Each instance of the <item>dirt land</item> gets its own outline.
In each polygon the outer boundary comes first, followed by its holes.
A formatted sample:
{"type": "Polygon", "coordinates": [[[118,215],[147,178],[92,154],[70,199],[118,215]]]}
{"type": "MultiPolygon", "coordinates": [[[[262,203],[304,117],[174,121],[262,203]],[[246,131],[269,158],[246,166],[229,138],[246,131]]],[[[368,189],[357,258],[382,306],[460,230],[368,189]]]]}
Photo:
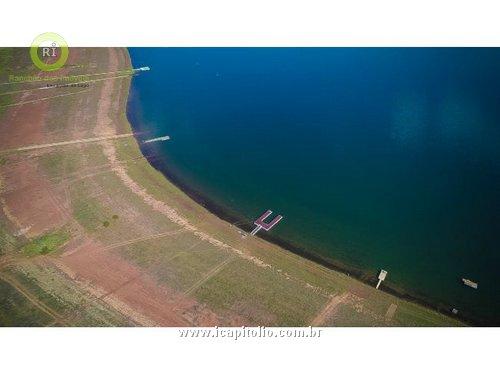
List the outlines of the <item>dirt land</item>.
{"type": "MultiPolygon", "coordinates": [[[[338,326],[445,326],[462,325],[457,320],[373,288],[343,274],[323,267],[255,237],[242,238],[237,229],[213,215],[193,201],[148,164],[133,137],[113,137],[132,132],[124,113],[131,79],[113,73],[131,66],[126,49],[100,48],[86,49],[72,48],[68,65],[56,73],[62,75],[109,73],[107,79],[91,82],[87,88],[73,87],[26,91],[10,94],[11,103],[0,115],[0,292],[6,290],[0,306],[0,325],[133,326],[239,326],[244,325],[291,326],[323,325],[338,326]],[[27,319],[26,311],[37,311],[27,319]]],[[[37,84],[17,84],[0,87],[0,93],[37,87],[37,84]]],[[[16,49],[11,52],[22,60],[27,51],[16,49]]]]}

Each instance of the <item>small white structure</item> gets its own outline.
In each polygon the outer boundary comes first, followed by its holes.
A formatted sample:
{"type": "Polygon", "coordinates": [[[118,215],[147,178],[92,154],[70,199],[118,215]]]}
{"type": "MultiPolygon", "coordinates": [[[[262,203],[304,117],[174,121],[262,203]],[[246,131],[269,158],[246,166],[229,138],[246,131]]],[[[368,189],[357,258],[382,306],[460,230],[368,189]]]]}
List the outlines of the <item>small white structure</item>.
{"type": "Polygon", "coordinates": [[[378,289],[382,281],[384,281],[388,272],[382,269],[379,274],[378,278],[378,282],[376,286],[376,289],[378,289]]]}
{"type": "Polygon", "coordinates": [[[137,72],[144,71],[149,71],[150,69],[150,67],[146,66],[144,67],[136,68],[133,70],[137,72]]]}
{"type": "Polygon", "coordinates": [[[159,137],[150,139],[143,141],[144,144],[155,142],[170,140],[170,137],[168,136],[161,136],[163,137],[159,137]]]}
{"type": "Polygon", "coordinates": [[[462,278],[462,281],[465,285],[470,287],[474,289],[478,289],[478,283],[475,282],[468,279],[462,278]]]}

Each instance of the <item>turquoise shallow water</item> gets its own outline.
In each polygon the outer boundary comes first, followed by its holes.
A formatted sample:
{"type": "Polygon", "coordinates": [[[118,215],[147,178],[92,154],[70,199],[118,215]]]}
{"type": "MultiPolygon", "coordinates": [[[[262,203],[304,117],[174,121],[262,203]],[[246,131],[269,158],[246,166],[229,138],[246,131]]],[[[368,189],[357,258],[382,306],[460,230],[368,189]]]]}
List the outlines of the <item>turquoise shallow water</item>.
{"type": "Polygon", "coordinates": [[[142,145],[153,164],[219,207],[248,222],[268,208],[286,217],[272,232],[273,236],[373,277],[381,267],[389,271],[387,285],[447,308],[454,307],[482,324],[498,324],[500,303],[499,263],[500,151],[500,51],[496,49],[394,49],[332,48],[321,49],[279,48],[162,48],[130,48],[133,66],[150,65],[151,71],[136,76],[133,80],[128,110],[130,120],[142,139],[169,134],[172,141],[142,145]],[[479,282],[479,290],[468,289],[460,282],[463,276],[479,282]]]}

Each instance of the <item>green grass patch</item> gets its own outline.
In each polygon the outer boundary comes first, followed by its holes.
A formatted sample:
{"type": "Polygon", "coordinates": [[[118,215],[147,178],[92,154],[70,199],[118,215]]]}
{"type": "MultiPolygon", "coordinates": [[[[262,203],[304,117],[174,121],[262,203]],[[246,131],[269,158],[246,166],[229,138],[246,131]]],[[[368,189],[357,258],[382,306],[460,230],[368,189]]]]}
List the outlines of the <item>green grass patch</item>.
{"type": "Polygon", "coordinates": [[[404,301],[399,304],[398,308],[394,316],[395,325],[403,326],[439,327],[448,326],[465,326],[462,322],[442,314],[411,302],[404,301]]]}
{"type": "Polygon", "coordinates": [[[0,48],[0,74],[4,74],[8,72],[10,67],[13,65],[14,54],[14,50],[13,48],[3,47],[4,48],[0,48]]]}
{"type": "MultiPolygon", "coordinates": [[[[9,82],[9,75],[13,74],[18,75],[25,75],[29,70],[28,62],[33,65],[29,59],[29,48],[19,48],[5,47],[0,49],[0,82],[9,82]]],[[[12,95],[0,95],[0,118],[4,115],[7,109],[7,106],[14,103],[14,99],[12,95]]],[[[17,89],[18,85],[14,84],[12,85],[7,85],[1,90],[4,92],[11,91],[17,89]]]]}
{"type": "Polygon", "coordinates": [[[49,177],[54,179],[59,180],[69,175],[78,171],[81,165],[80,161],[81,157],[78,153],[73,150],[71,152],[65,151],[57,151],[42,155],[39,159],[42,167],[49,177]]]}
{"type": "Polygon", "coordinates": [[[0,215],[0,256],[5,254],[15,249],[16,248],[17,240],[12,234],[7,225],[7,219],[0,215]]]}
{"type": "Polygon", "coordinates": [[[0,119],[3,114],[4,114],[6,110],[8,105],[12,104],[13,102],[11,95],[0,95],[0,119]]]}
{"type": "Polygon", "coordinates": [[[96,198],[89,197],[85,190],[84,191],[85,182],[82,182],[77,189],[72,190],[71,196],[73,204],[73,213],[76,220],[88,231],[92,233],[99,229],[104,217],[106,217],[106,212],[102,206],[96,198]]]}
{"type": "Polygon", "coordinates": [[[63,244],[69,240],[70,236],[66,231],[61,231],[56,232],[43,235],[31,241],[22,247],[22,253],[28,256],[45,255],[53,252],[63,245],[63,244]]]}

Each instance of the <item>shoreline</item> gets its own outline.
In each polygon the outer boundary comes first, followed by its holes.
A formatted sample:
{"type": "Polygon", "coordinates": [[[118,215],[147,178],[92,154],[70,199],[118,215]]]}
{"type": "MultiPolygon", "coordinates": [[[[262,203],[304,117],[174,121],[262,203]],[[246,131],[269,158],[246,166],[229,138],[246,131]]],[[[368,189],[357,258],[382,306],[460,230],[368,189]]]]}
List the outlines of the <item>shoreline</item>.
{"type": "MultiPolygon", "coordinates": [[[[0,239],[14,239],[6,258],[0,259],[8,261],[25,242],[42,234],[54,234],[63,227],[73,238],[64,248],[57,249],[52,256],[13,259],[8,265],[15,283],[26,283],[27,274],[32,275],[27,286],[33,293],[33,301],[18,307],[1,306],[0,313],[15,317],[15,324],[25,325],[22,315],[28,308],[35,308],[37,303],[59,302],[54,312],[63,316],[69,307],[76,312],[59,325],[67,326],[214,326],[337,326],[358,327],[389,326],[452,327],[464,325],[460,320],[397,297],[323,265],[323,260],[312,261],[272,243],[272,239],[257,237],[242,239],[239,229],[220,219],[232,213],[215,204],[199,193],[200,204],[187,194],[188,186],[181,190],[150,162],[157,158],[148,145],[141,150],[139,141],[131,137],[119,142],[103,142],[91,146],[57,147],[40,152],[38,158],[9,156],[4,167],[13,194],[0,195],[5,214],[0,215],[0,239]],[[29,227],[27,238],[12,237],[20,229],[29,227]],[[87,296],[75,307],[72,299],[79,294],[87,296]],[[15,176],[29,175],[29,189],[25,189],[26,181],[15,176]],[[106,300],[93,299],[103,293],[109,296],[106,300]],[[119,280],[135,282],[122,284],[119,280]]],[[[139,92],[130,89],[131,77],[121,80],[107,80],[79,96],[38,105],[39,111],[24,111],[6,124],[12,136],[7,148],[89,138],[96,135],[132,133],[132,125],[127,117],[127,101],[139,92]],[[39,115],[42,109],[66,116],[54,116],[54,122],[49,124],[39,115]],[[35,129],[37,138],[19,137],[26,134],[32,135],[35,129]]],[[[130,56],[124,48],[74,50],[74,61],[93,61],[110,71],[131,66],[130,56]]],[[[135,125],[148,124],[141,117],[140,101],[131,100],[131,113],[140,116],[133,119],[135,125]]],[[[37,326],[47,325],[43,316],[36,316],[27,323],[37,326]]],[[[182,176],[172,163],[170,170],[182,176]]],[[[136,138],[145,139],[142,132],[136,138]]]]}
{"type": "MultiPolygon", "coordinates": [[[[246,232],[252,231],[253,226],[242,224],[232,224],[241,220],[240,218],[195,189],[192,188],[182,181],[164,166],[159,167],[157,162],[151,160],[143,153],[144,157],[153,168],[159,172],[170,182],[195,202],[223,221],[246,232]]],[[[259,233],[258,237],[285,250],[332,270],[336,271],[361,282],[366,285],[374,288],[377,279],[362,272],[362,271],[351,268],[332,259],[326,258],[274,236],[264,233],[259,233]]],[[[382,283],[379,289],[405,301],[416,303],[422,306],[461,321],[466,324],[477,326],[498,326],[493,322],[483,321],[466,315],[462,316],[454,315],[451,311],[452,307],[437,304],[422,297],[414,296],[404,291],[395,288],[386,284],[382,283]]],[[[142,153],[144,149],[140,146],[142,153]]],[[[133,126],[131,122],[132,130],[133,126]]]]}
{"type": "MultiPolygon", "coordinates": [[[[185,183],[169,169],[167,165],[159,160],[152,159],[145,151],[151,149],[144,146],[135,134],[143,131],[140,124],[136,123],[132,120],[130,104],[132,100],[132,83],[131,81],[126,103],[125,114],[127,122],[134,133],[134,137],[140,149],[142,155],[153,168],[164,176],[166,180],[175,186],[196,203],[218,218],[230,225],[249,233],[254,225],[236,223],[243,218],[216,203],[209,197],[185,183]]],[[[258,237],[287,251],[327,268],[343,274],[373,288],[376,283],[377,278],[365,273],[361,270],[350,267],[333,259],[324,257],[302,247],[266,233],[261,232],[258,237]]],[[[479,326],[498,326],[496,322],[477,318],[466,314],[456,315],[451,312],[453,307],[434,302],[427,298],[414,295],[397,287],[383,283],[379,289],[400,299],[417,304],[470,325],[479,326]]]]}

